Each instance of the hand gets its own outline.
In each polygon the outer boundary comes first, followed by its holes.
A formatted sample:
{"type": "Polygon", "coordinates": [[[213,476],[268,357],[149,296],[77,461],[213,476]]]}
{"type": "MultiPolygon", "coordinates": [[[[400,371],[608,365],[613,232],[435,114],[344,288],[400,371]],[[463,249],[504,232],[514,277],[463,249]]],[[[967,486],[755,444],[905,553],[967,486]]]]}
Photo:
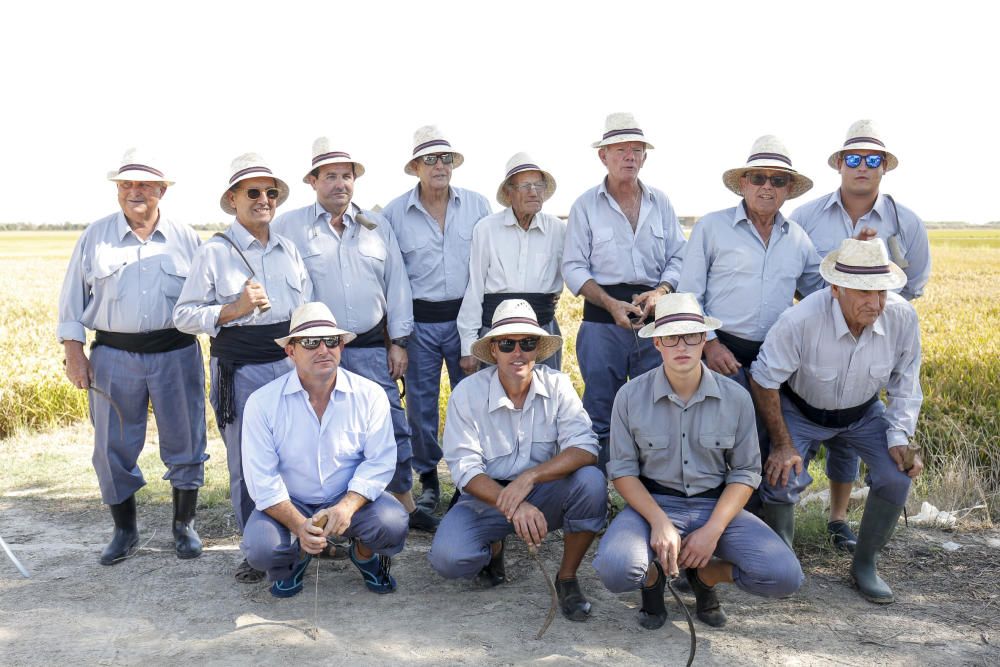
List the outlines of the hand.
{"type": "Polygon", "coordinates": [[[388,370],[390,375],[393,380],[397,380],[405,374],[408,363],[408,353],[406,349],[395,345],[390,345],[387,356],[388,362],[388,370]]]}
{"type": "Polygon", "coordinates": [[[735,375],[742,366],[736,359],[730,350],[720,341],[717,338],[706,342],[704,349],[705,362],[709,369],[727,376],[735,375]]]}
{"type": "Polygon", "coordinates": [[[547,524],[544,514],[535,506],[525,501],[520,503],[511,519],[516,533],[529,546],[539,547],[542,541],[547,534],[547,524]]]}
{"type": "Polygon", "coordinates": [[[682,540],[679,561],[679,566],[696,569],[704,567],[711,560],[722,532],[717,531],[706,524],[700,528],[690,533],[682,540]]]}
{"type": "Polygon", "coordinates": [[[76,387],[82,389],[88,389],[94,379],[94,373],[90,363],[83,350],[83,345],[77,342],[76,345],[65,344],[65,373],[70,382],[76,387]]]}
{"type": "Polygon", "coordinates": [[[894,462],[897,464],[897,469],[902,472],[906,472],[910,478],[915,478],[920,475],[923,469],[923,463],[918,448],[907,445],[905,446],[894,446],[889,448],[889,453],[894,462]]]}
{"type": "Polygon", "coordinates": [[[315,555],[321,553],[326,547],[326,530],[329,530],[330,523],[329,519],[325,529],[318,526],[314,525],[314,520],[322,511],[316,515],[317,516],[305,518],[295,533],[299,541],[300,548],[306,552],[315,555]]]}
{"type": "Polygon", "coordinates": [[[328,515],[328,520],[324,532],[324,536],[332,534],[340,536],[349,528],[356,510],[347,504],[343,500],[323,511],[328,515]]]}
{"type": "Polygon", "coordinates": [[[633,297],[633,304],[641,309],[641,314],[640,321],[643,321],[651,315],[655,313],[655,304],[658,299],[665,294],[660,288],[656,288],[633,297]]]}
{"type": "Polygon", "coordinates": [[[787,485],[790,475],[790,471],[794,468],[796,475],[801,474],[803,467],[802,458],[792,444],[776,446],[772,441],[772,447],[764,468],[769,484],[775,487],[783,487],[787,485]]]}
{"type": "Polygon", "coordinates": [[[667,576],[679,576],[678,557],[681,545],[681,537],[670,520],[664,516],[663,521],[651,527],[650,546],[665,572],[667,576]]]}
{"type": "Polygon", "coordinates": [[[460,357],[460,367],[467,376],[479,371],[480,361],[473,356],[469,355],[460,357]]]}
{"type": "Polygon", "coordinates": [[[619,326],[629,330],[634,330],[642,327],[642,309],[635,305],[621,301],[611,299],[607,309],[614,319],[615,323],[619,326]],[[630,313],[637,319],[633,320],[628,317],[630,313]]]}
{"type": "Polygon", "coordinates": [[[854,238],[858,240],[867,241],[876,238],[877,234],[876,230],[870,227],[866,226],[859,230],[857,235],[854,238]]]}
{"type": "Polygon", "coordinates": [[[239,316],[242,317],[253,312],[258,308],[263,311],[268,310],[270,306],[268,298],[263,286],[259,283],[252,279],[248,279],[238,301],[238,308],[239,316]]]}
{"type": "Polygon", "coordinates": [[[534,488],[534,481],[528,473],[523,473],[501,490],[495,504],[497,508],[504,514],[508,521],[513,521],[514,514],[519,506],[534,488]]]}

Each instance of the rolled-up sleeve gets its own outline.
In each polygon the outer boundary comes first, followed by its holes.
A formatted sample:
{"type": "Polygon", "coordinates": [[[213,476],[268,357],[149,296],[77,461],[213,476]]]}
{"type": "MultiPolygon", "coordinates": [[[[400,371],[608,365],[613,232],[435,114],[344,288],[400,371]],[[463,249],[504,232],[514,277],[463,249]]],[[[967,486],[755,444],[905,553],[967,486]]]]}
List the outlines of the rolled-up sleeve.
{"type": "Polygon", "coordinates": [[[86,343],[86,331],[82,322],[84,311],[90,299],[90,287],[87,282],[86,271],[84,264],[84,248],[87,236],[85,231],[76,243],[70,259],[60,294],[58,310],[59,321],[57,328],[57,336],[60,343],[66,340],[73,340],[86,343]]]}
{"type": "Polygon", "coordinates": [[[920,384],[921,344],[918,320],[911,308],[911,317],[906,318],[907,323],[899,344],[900,356],[891,374],[886,390],[889,403],[885,416],[889,424],[887,432],[887,443],[889,447],[907,445],[914,434],[923,399],[922,389],[920,384]]]}
{"type": "Polygon", "coordinates": [[[575,295],[579,295],[580,290],[587,281],[593,279],[590,264],[590,259],[592,248],[592,237],[589,216],[581,197],[573,205],[569,215],[565,238],[562,265],[562,275],[568,289],[575,295]]]}
{"type": "Polygon", "coordinates": [[[357,467],[348,485],[348,490],[356,492],[371,501],[376,500],[384,491],[394,474],[397,459],[395,438],[390,417],[388,399],[383,391],[374,391],[366,395],[371,399],[367,420],[368,427],[365,432],[364,459],[357,467]]]}
{"type": "Polygon", "coordinates": [[[577,447],[597,456],[598,452],[597,437],[592,428],[592,423],[577,394],[568,375],[560,373],[556,376],[556,390],[558,398],[557,426],[558,434],[558,444],[561,452],[570,447],[577,447]]]}
{"type": "Polygon", "coordinates": [[[275,407],[266,405],[260,400],[263,393],[257,392],[250,396],[244,409],[242,424],[242,461],[243,473],[249,494],[254,500],[256,508],[261,511],[289,499],[289,494],[279,472],[279,460],[272,427],[274,415],[268,413],[275,407]]]}
{"type": "Polygon", "coordinates": [[[443,453],[456,487],[461,491],[477,475],[486,474],[486,463],[477,428],[472,420],[472,412],[463,392],[460,383],[449,400],[443,443],[443,453]]]}
{"type": "Polygon", "coordinates": [[[628,476],[640,476],[640,466],[637,446],[630,429],[628,390],[622,389],[616,396],[614,401],[610,425],[610,459],[607,465],[607,475],[610,480],[628,476]]]}
{"type": "Polygon", "coordinates": [[[800,363],[800,333],[786,311],[771,328],[767,334],[758,356],[751,366],[750,372],[755,382],[763,388],[777,390],[794,373],[798,370],[800,363]]]}
{"type": "Polygon", "coordinates": [[[761,458],[753,402],[749,395],[744,390],[726,397],[732,402],[726,409],[731,409],[739,416],[735,431],[736,439],[735,446],[725,454],[728,470],[726,474],[726,484],[740,483],[755,489],[761,484],[761,458]]]}

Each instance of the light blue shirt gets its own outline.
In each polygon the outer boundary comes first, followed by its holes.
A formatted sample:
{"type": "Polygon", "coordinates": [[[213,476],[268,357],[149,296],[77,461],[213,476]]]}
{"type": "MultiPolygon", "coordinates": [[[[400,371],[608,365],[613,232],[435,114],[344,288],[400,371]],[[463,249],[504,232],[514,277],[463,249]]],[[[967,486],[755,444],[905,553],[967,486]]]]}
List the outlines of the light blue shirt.
{"type": "Polygon", "coordinates": [[[479,220],[492,213],[487,199],[478,193],[451,186],[443,234],[438,223],[426,210],[419,199],[419,183],[414,189],[394,199],[382,210],[382,214],[389,220],[398,242],[408,274],[413,298],[430,301],[444,301],[462,298],[468,283],[470,250],[473,229],[479,220]]]}
{"type": "Polygon", "coordinates": [[[605,181],[581,195],[572,206],[569,216],[563,256],[562,273],[568,287],[575,296],[590,278],[601,285],[625,283],[647,285],[653,288],[664,281],[674,287],[678,283],[685,240],[672,205],[666,195],[657,189],[640,184],[642,192],[638,222],[634,231],[618,204],[608,192],[605,181]]]}
{"type": "Polygon", "coordinates": [[[876,230],[877,236],[885,241],[890,252],[891,259],[903,269],[907,277],[907,282],[899,293],[907,300],[913,300],[922,295],[931,273],[931,261],[927,231],[923,221],[911,210],[896,202],[895,209],[885,194],[879,194],[871,211],[862,216],[855,226],[843,206],[839,190],[802,205],[793,212],[792,217],[808,234],[821,257],[825,257],[830,251],[838,249],[844,239],[854,237],[860,229],[867,226],[876,230]]]}
{"type": "Polygon", "coordinates": [[[820,258],[808,236],[796,223],[785,218],[778,211],[767,245],[748,218],[742,202],[735,207],[707,214],[695,226],[685,248],[684,259],[677,291],[694,293],[706,314],[722,320],[722,330],[745,340],[763,341],[767,332],[784,310],[792,305],[796,289],[803,295],[808,295],[826,285],[819,273],[820,258]]]}
{"type": "Polygon", "coordinates": [[[396,239],[387,220],[379,213],[364,211],[352,204],[343,216],[345,228],[341,237],[334,231],[330,222],[332,215],[318,203],[282,214],[271,225],[271,231],[293,242],[301,255],[313,283],[315,299],[323,302],[330,308],[339,326],[354,333],[362,333],[374,328],[387,314],[389,337],[396,338],[409,335],[413,328],[412,299],[409,281],[396,239]],[[359,212],[378,226],[370,231],[354,219],[359,212]]]}
{"type": "Polygon", "coordinates": [[[86,329],[123,333],[141,333],[175,327],[172,312],[201,240],[189,226],[171,221],[161,214],[149,238],[143,242],[131,229],[124,214],[120,211],[92,223],[83,231],[74,248],[63,284],[59,302],[57,339],[86,342],[86,329]]]}
{"type": "MultiPolygon", "coordinates": [[[[221,238],[213,237],[200,246],[193,260],[190,273],[174,309],[174,318],[177,328],[191,334],[205,333],[213,337],[218,335],[220,328],[216,324],[223,306],[238,300],[251,273],[245,262],[230,244],[221,238]]],[[[265,247],[236,220],[223,232],[239,246],[256,275],[254,279],[263,286],[272,308],[266,312],[253,312],[230,322],[224,326],[266,325],[289,321],[295,308],[312,300],[313,286],[303,261],[293,243],[272,232],[265,247]]]]}
{"type": "Polygon", "coordinates": [[[394,474],[396,463],[396,447],[386,394],[380,386],[340,367],[323,419],[318,420],[295,369],[260,388],[251,395],[244,410],[242,436],[242,465],[247,487],[257,509],[262,511],[291,498],[306,504],[321,504],[329,502],[348,491],[353,491],[373,502],[381,495],[394,474]]]}

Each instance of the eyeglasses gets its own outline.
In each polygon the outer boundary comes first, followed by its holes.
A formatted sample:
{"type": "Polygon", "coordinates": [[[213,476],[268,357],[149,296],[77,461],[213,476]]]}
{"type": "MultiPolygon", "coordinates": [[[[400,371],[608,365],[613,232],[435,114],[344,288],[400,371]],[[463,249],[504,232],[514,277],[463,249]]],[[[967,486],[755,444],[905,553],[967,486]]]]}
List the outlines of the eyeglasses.
{"type": "Polygon", "coordinates": [[[872,154],[865,156],[858,154],[847,154],[842,157],[844,162],[849,168],[853,169],[859,167],[863,159],[866,165],[870,169],[875,169],[882,165],[883,161],[883,156],[880,154],[872,154]]]}
{"type": "Polygon", "coordinates": [[[493,340],[497,346],[498,351],[507,354],[512,353],[518,344],[523,352],[531,352],[535,350],[540,340],[537,336],[518,340],[508,339],[493,340]]]}
{"type": "Polygon", "coordinates": [[[454,160],[454,154],[450,153],[444,153],[440,154],[429,154],[421,157],[422,162],[426,165],[435,165],[439,159],[445,164],[452,164],[454,160]]]}
{"type": "Polygon", "coordinates": [[[704,332],[699,332],[680,335],[672,335],[660,336],[661,345],[665,347],[676,347],[682,338],[686,346],[695,346],[702,342],[705,336],[704,332]]]}
{"type": "Polygon", "coordinates": [[[769,176],[761,173],[754,173],[747,175],[747,177],[750,183],[755,186],[762,186],[769,180],[772,186],[777,189],[787,186],[791,180],[789,176],[784,174],[773,174],[769,176]]]}
{"type": "Polygon", "coordinates": [[[271,188],[264,190],[257,188],[247,188],[245,191],[250,200],[258,200],[263,192],[269,200],[275,200],[279,197],[280,191],[276,188],[271,188]]]}
{"type": "Polygon", "coordinates": [[[329,350],[340,346],[342,336],[338,335],[333,336],[319,337],[305,337],[295,339],[295,342],[307,350],[313,350],[318,348],[322,341],[329,350]]]}
{"type": "Polygon", "coordinates": [[[138,189],[143,192],[150,192],[163,187],[164,183],[156,182],[132,181],[118,181],[117,184],[119,189],[126,191],[134,189],[138,189]]]}
{"type": "Polygon", "coordinates": [[[511,185],[512,189],[519,191],[523,193],[527,193],[533,190],[538,193],[545,193],[547,186],[545,182],[531,182],[529,183],[523,183],[515,186],[511,185]]]}

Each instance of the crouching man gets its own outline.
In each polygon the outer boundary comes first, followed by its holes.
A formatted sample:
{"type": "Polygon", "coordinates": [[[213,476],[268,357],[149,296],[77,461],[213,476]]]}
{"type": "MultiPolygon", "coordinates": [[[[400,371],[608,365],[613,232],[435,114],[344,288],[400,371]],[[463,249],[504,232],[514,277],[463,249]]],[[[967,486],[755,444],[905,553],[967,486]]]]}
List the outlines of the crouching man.
{"type": "Polygon", "coordinates": [[[705,316],[692,293],[662,295],[656,303],[655,321],[641,329],[638,336],[652,338],[663,364],[626,384],[616,396],[612,410],[608,475],[628,505],[612,522],[600,544],[594,566],[605,586],[615,594],[641,588],[640,626],[650,629],[660,628],[668,618],[664,603],[665,576],[676,576],[682,567],[696,596],[698,619],[717,628],[728,621],[714,588],[719,582],[732,583],[755,595],[780,598],[796,591],[804,580],[801,568],[791,549],[760,520],[742,508],[760,482],[761,467],[753,404],[749,395],[738,383],[708,369],[701,361],[706,332],[722,327],[720,320],[705,316]]]}
{"type": "Polygon", "coordinates": [[[455,483],[463,495],[443,518],[434,539],[429,557],[432,568],[446,578],[479,578],[485,585],[494,586],[505,581],[504,558],[505,537],[514,532],[530,546],[538,547],[551,528],[563,529],[565,549],[555,583],[563,616],[573,621],[586,621],[591,609],[575,578],[583,556],[606,519],[606,481],[596,464],[597,444],[592,425],[567,375],[538,364],[561,349],[562,339],[540,327],[534,311],[525,300],[513,299],[501,302],[493,316],[491,329],[471,347],[474,357],[492,365],[468,377],[455,388],[449,402],[444,440],[444,455],[455,483]]]}
{"type": "Polygon", "coordinates": [[[243,473],[256,507],[245,525],[243,547],[251,566],[267,573],[274,597],[290,597],[301,591],[303,576],[312,556],[326,549],[328,535],[342,535],[352,539],[349,554],[371,592],[394,592],[397,583],[390,573],[391,556],[402,550],[407,533],[407,515],[400,502],[384,491],[396,468],[396,448],[386,395],[378,384],[338,367],[344,346],[356,336],[339,328],[326,305],[313,301],[295,309],[288,336],[276,340],[296,367],[253,393],[246,405],[243,421],[243,473]]]}

